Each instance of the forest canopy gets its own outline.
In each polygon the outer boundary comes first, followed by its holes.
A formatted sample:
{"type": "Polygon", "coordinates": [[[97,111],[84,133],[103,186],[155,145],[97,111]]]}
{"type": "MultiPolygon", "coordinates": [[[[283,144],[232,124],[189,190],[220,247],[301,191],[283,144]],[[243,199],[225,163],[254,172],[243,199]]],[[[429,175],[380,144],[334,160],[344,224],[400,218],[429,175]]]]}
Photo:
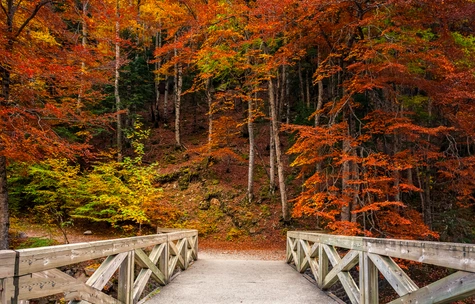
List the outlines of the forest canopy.
{"type": "MultiPolygon", "coordinates": [[[[26,208],[49,214],[60,226],[80,217],[114,225],[128,223],[140,225],[166,217],[177,221],[179,213],[163,195],[160,183],[160,162],[152,154],[170,144],[185,155],[206,160],[203,170],[211,170],[214,162],[230,163],[235,162],[246,165],[246,183],[239,193],[241,201],[251,205],[269,196],[279,206],[283,224],[305,218],[315,227],[342,234],[415,239],[436,238],[461,241],[475,240],[475,227],[470,220],[474,213],[475,173],[475,2],[470,0],[324,0],[271,0],[249,1],[195,0],[66,0],[0,0],[0,115],[0,208],[1,248],[8,248],[9,212],[26,208]],[[161,130],[169,130],[174,135],[163,141],[161,130]]],[[[194,175],[186,170],[189,181],[194,175]]]]}

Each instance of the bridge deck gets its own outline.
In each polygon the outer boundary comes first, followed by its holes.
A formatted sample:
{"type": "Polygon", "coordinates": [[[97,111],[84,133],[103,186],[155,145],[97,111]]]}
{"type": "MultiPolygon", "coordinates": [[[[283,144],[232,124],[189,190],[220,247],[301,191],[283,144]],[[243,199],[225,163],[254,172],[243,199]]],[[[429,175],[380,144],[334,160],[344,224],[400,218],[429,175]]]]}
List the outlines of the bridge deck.
{"type": "Polygon", "coordinates": [[[164,287],[161,292],[146,303],[165,303],[169,304],[178,303],[191,303],[195,304],[214,303],[243,303],[248,304],[252,303],[261,304],[298,303],[302,304],[309,303],[338,303],[329,297],[283,261],[237,260],[217,260],[209,257],[199,258],[188,270],[182,273],[170,284],[164,287]]]}

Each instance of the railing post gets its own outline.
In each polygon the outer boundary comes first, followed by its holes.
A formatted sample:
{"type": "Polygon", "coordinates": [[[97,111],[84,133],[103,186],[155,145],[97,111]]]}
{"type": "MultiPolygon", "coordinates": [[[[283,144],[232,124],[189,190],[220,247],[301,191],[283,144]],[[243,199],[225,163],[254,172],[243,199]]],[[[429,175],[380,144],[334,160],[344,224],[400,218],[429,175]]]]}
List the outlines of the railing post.
{"type": "Polygon", "coordinates": [[[318,274],[317,283],[319,288],[322,288],[324,280],[327,275],[329,271],[329,262],[328,258],[326,254],[322,243],[319,244],[318,253],[318,257],[319,255],[318,262],[319,265],[318,270],[318,274]]]}
{"type": "Polygon", "coordinates": [[[159,261],[158,267],[160,271],[161,271],[165,278],[165,284],[168,284],[170,276],[169,275],[169,268],[168,270],[169,262],[169,244],[168,237],[167,235],[167,240],[163,249],[160,256],[159,261]]]}
{"type": "Polygon", "coordinates": [[[182,250],[180,254],[182,255],[184,263],[184,269],[182,270],[186,270],[188,267],[189,263],[188,258],[188,253],[187,255],[188,249],[188,241],[187,237],[184,237],[183,240],[182,250]]]}
{"type": "Polygon", "coordinates": [[[360,280],[359,284],[360,292],[360,304],[370,304],[379,303],[378,277],[378,269],[371,260],[366,252],[360,252],[359,262],[360,266],[359,276],[360,280]]]}
{"type": "Polygon", "coordinates": [[[125,304],[133,304],[133,295],[134,273],[134,259],[135,251],[130,251],[127,255],[127,256],[121,264],[119,268],[118,291],[118,300],[125,304]]]}

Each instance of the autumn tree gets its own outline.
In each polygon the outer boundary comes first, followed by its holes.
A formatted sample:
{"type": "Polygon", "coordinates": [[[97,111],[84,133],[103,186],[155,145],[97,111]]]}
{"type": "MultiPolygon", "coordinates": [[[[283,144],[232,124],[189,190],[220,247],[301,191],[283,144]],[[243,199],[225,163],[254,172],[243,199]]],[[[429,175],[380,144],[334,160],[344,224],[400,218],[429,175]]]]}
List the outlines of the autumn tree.
{"type": "MultiPolygon", "coordinates": [[[[0,226],[2,243],[0,248],[4,249],[8,248],[8,198],[6,184],[6,170],[7,162],[16,160],[31,161],[40,159],[48,155],[61,155],[72,157],[88,153],[87,140],[89,136],[86,127],[92,117],[86,109],[78,108],[78,89],[85,83],[81,77],[81,62],[88,60],[91,65],[100,65],[101,53],[92,56],[78,44],[78,40],[66,20],[75,14],[75,2],[68,1],[60,3],[45,0],[28,2],[8,0],[1,2],[1,20],[0,73],[2,80],[0,103],[2,115],[0,139],[0,176],[1,194],[0,211],[2,215],[0,226]],[[76,141],[70,141],[71,137],[75,137],[76,141]]],[[[96,93],[83,88],[81,103],[91,102],[96,93]]],[[[101,82],[104,78],[86,78],[88,84],[101,82]]]]}

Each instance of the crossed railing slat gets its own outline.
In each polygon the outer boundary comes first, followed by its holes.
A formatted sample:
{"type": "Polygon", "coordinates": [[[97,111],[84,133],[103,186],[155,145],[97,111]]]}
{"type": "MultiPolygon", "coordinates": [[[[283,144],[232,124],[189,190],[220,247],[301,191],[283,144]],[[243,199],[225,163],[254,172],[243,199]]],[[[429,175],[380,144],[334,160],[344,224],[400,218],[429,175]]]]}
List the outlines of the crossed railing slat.
{"type": "Polygon", "coordinates": [[[380,273],[400,297],[390,302],[390,304],[403,303],[449,303],[475,295],[475,245],[471,244],[445,243],[373,238],[340,236],[308,232],[288,231],[287,236],[287,263],[294,263],[297,270],[302,273],[309,269],[315,278],[318,287],[325,290],[340,281],[351,303],[371,304],[379,302],[378,280],[380,273]],[[392,258],[397,258],[450,268],[456,272],[426,286],[419,288],[409,276],[398,265],[392,258]],[[359,285],[349,272],[358,265],[359,285]],[[337,248],[347,251],[342,258],[337,248]]]}
{"type": "Polygon", "coordinates": [[[141,297],[151,277],[160,285],[167,285],[171,279],[176,267],[185,270],[198,256],[198,234],[196,230],[161,229],[159,234],[147,236],[76,244],[55,246],[14,251],[8,250],[0,251],[0,303],[16,303],[20,301],[44,297],[57,294],[63,294],[65,300],[71,303],[138,303],[147,296],[141,297]],[[99,258],[107,257],[85,283],[61,271],[57,268],[99,258]],[[112,280],[116,273],[118,281],[118,296],[114,298],[102,291],[108,282],[112,280]],[[135,276],[135,264],[141,269],[135,276]],[[153,247],[148,255],[143,249],[153,247]]]}

